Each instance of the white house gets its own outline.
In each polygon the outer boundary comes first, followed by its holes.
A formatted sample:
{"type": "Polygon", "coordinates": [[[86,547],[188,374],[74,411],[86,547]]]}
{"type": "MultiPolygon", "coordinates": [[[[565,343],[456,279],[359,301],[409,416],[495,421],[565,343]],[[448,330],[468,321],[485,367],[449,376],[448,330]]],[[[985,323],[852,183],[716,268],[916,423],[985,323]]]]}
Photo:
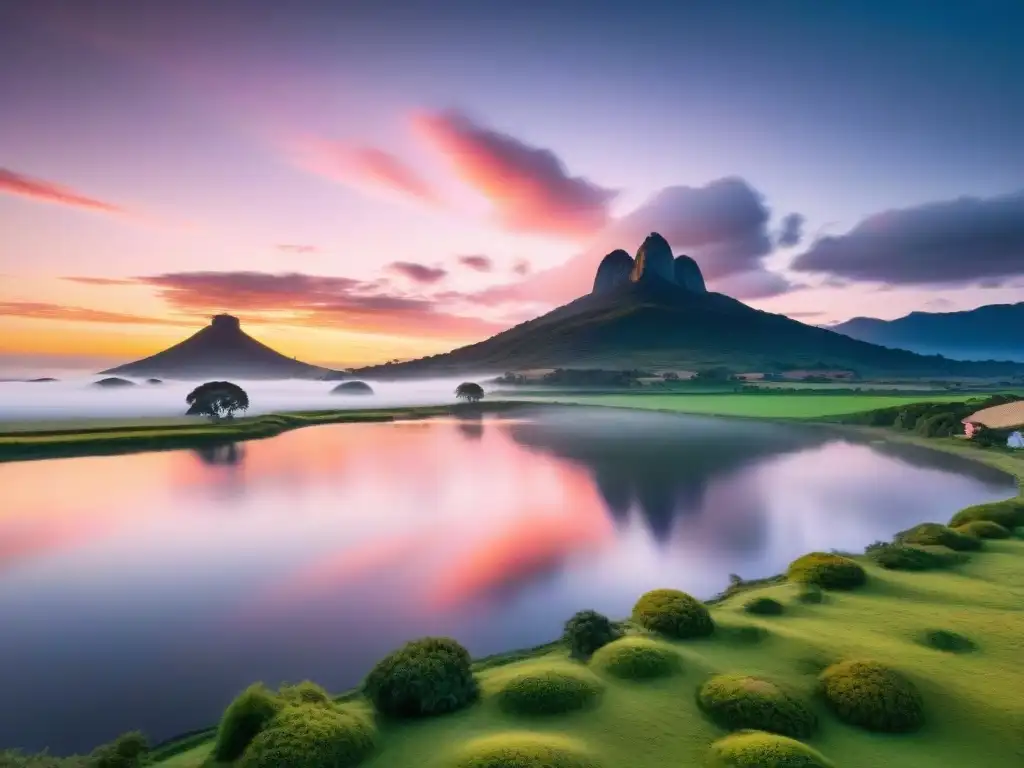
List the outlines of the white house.
{"type": "Polygon", "coordinates": [[[1008,437],[1007,445],[1009,448],[1020,449],[1024,449],[1024,435],[1019,431],[1015,431],[1008,437]]]}

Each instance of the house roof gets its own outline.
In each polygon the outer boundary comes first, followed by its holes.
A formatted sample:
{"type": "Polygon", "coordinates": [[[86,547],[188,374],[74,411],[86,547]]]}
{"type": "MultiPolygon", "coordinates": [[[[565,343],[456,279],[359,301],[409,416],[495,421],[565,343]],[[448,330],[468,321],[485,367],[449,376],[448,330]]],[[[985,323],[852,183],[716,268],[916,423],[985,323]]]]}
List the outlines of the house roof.
{"type": "Polygon", "coordinates": [[[1024,400],[983,409],[962,420],[966,423],[975,423],[991,428],[997,428],[1001,429],[1019,427],[1024,427],[1024,400]]]}

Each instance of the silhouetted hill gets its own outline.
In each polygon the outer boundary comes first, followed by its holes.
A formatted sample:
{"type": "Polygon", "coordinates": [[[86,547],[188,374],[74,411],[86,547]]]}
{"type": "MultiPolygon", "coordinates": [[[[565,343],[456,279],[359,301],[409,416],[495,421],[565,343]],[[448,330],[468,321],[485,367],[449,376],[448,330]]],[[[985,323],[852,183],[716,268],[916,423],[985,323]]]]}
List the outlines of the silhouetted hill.
{"type": "Polygon", "coordinates": [[[255,379],[319,378],[329,371],[285,356],[256,340],[241,329],[239,320],[231,315],[222,314],[214,317],[209,325],[182,342],[152,356],[107,370],[101,373],[139,377],[159,377],[177,379],[192,379],[216,377],[231,377],[255,379]]]}
{"type": "Polygon", "coordinates": [[[941,313],[914,312],[908,315],[891,321],[861,317],[830,327],[830,329],[856,339],[888,347],[903,349],[923,354],[939,354],[958,360],[1011,360],[1024,362],[1024,302],[1015,304],[987,305],[973,310],[941,313]]]}
{"type": "Polygon", "coordinates": [[[723,294],[695,292],[663,280],[651,279],[618,285],[599,294],[592,293],[544,315],[477,343],[443,354],[403,363],[366,368],[356,372],[360,376],[377,378],[476,373],[500,373],[508,370],[557,367],[694,369],[722,365],[737,370],[774,370],[789,366],[854,370],[863,375],[990,377],[1024,373],[1024,365],[1009,363],[972,363],[925,356],[866,343],[823,328],[806,325],[785,316],[759,311],[723,294]]]}

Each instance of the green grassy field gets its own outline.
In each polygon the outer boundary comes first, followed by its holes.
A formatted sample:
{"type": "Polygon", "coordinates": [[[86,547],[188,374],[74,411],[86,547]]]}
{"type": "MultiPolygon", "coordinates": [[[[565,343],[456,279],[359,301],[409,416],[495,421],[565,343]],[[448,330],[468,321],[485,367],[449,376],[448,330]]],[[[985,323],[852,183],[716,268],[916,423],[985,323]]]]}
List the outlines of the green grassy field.
{"type": "MultiPolygon", "coordinates": [[[[562,647],[479,673],[484,695],[481,702],[464,711],[415,723],[381,724],[380,749],[362,765],[368,768],[415,768],[452,765],[462,745],[481,737],[505,738],[521,732],[569,739],[594,757],[595,764],[604,767],[656,768],[703,765],[710,744],[727,733],[707,719],[695,704],[696,690],[710,674],[739,673],[786,685],[811,701],[821,723],[817,733],[806,741],[841,768],[927,768],[974,765],[996,768],[1019,767],[1024,759],[1024,664],[1024,540],[986,542],[986,550],[952,571],[925,573],[890,572],[868,565],[868,585],[854,592],[828,592],[825,603],[810,605],[796,601],[796,587],[783,584],[740,593],[711,609],[719,630],[711,638],[685,641],[651,640],[680,655],[681,672],[665,678],[641,682],[622,680],[570,660],[562,647]],[[919,687],[925,702],[926,725],[915,734],[873,734],[839,722],[814,696],[816,676],[825,666],[849,657],[878,659],[908,676],[919,687]],[[591,674],[604,693],[593,707],[567,715],[519,716],[506,713],[497,704],[496,693],[515,676],[556,670],[591,674]],[[922,633],[936,628],[964,634],[978,645],[974,652],[958,654],[939,651],[920,643],[922,633]],[[743,612],[742,605],[754,595],[770,595],[786,607],[781,616],[755,617],[743,612]],[[766,633],[758,640],[742,627],[760,626],[766,633]]],[[[208,742],[158,763],[166,768],[198,768],[210,754],[208,742]]]]}
{"type": "Polygon", "coordinates": [[[915,395],[823,394],[779,393],[691,394],[665,394],[573,395],[565,396],[554,394],[545,396],[533,395],[530,401],[643,409],[705,415],[774,418],[810,419],[844,415],[919,402],[960,402],[978,396],[974,394],[940,393],[915,395]]]}

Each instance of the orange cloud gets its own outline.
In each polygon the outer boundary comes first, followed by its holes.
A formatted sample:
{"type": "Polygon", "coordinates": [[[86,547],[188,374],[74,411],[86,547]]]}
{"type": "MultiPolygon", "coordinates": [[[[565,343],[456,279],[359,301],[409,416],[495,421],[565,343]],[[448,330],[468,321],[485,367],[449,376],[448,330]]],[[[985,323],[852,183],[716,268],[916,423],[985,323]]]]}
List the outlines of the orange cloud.
{"type": "Polygon", "coordinates": [[[417,135],[446,158],[458,177],[490,201],[502,226],[513,231],[579,239],[588,237],[603,229],[610,219],[609,206],[618,192],[597,186],[585,178],[570,176],[563,162],[551,150],[530,146],[509,135],[480,126],[461,113],[448,111],[440,113],[423,113],[412,116],[412,126],[417,135]]]}
{"type": "Polygon", "coordinates": [[[114,204],[86,196],[72,189],[47,181],[29,177],[4,168],[0,168],[0,192],[23,197],[42,202],[62,205],[111,214],[124,214],[125,210],[114,204]]]}
{"type": "Polygon", "coordinates": [[[340,142],[316,139],[304,142],[297,149],[296,158],[300,165],[309,171],[349,186],[392,192],[431,205],[437,205],[440,201],[436,191],[415,171],[395,155],[375,147],[363,146],[350,146],[340,142]]]}
{"type": "Polygon", "coordinates": [[[48,303],[34,302],[0,302],[0,316],[4,316],[48,320],[58,320],[100,323],[154,325],[191,325],[194,321],[178,320],[143,316],[48,303]]]}

